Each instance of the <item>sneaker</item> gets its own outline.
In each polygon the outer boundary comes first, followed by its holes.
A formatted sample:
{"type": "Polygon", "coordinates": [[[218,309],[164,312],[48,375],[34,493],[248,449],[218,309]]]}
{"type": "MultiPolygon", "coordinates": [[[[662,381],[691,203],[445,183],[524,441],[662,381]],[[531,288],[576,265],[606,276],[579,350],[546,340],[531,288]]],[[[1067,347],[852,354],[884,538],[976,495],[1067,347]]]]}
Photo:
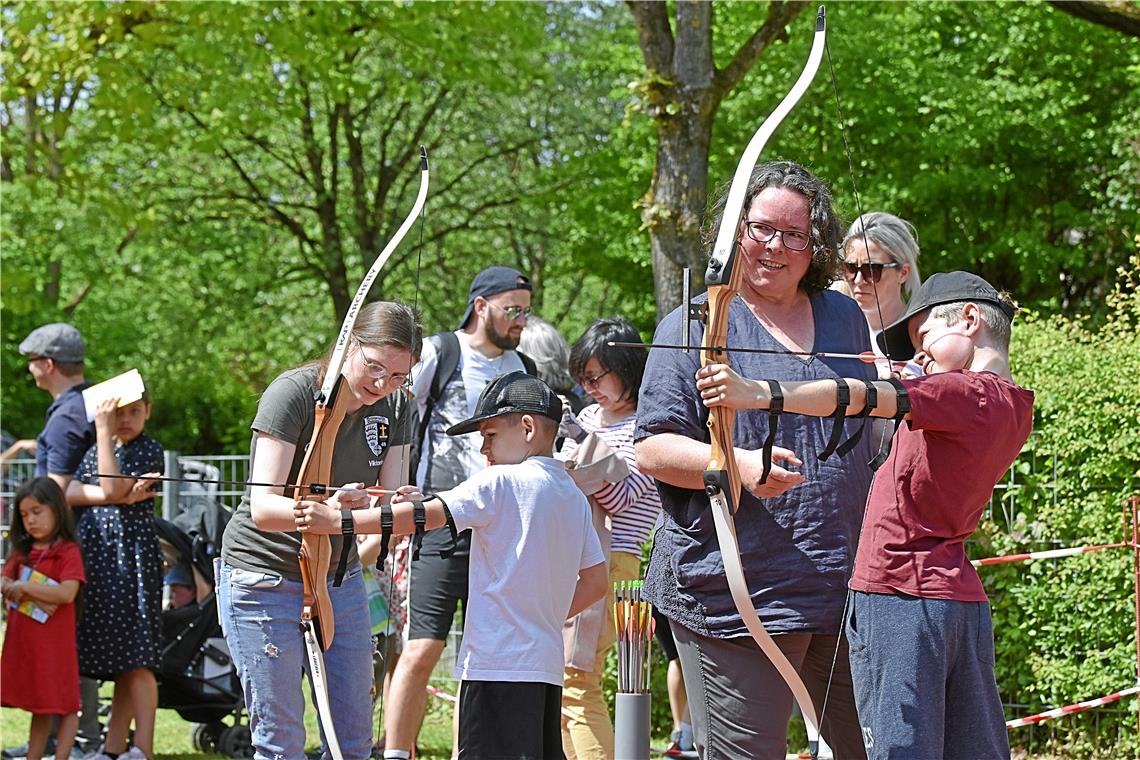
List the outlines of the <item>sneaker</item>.
{"type": "MultiPolygon", "coordinates": [[[[80,754],[79,756],[80,760],[112,760],[109,756],[104,753],[102,744],[95,751],[87,754],[80,754]]],[[[73,748],[72,758],[75,758],[74,754],[78,748],[73,748]]]]}
{"type": "Polygon", "coordinates": [[[143,751],[136,746],[132,746],[124,753],[119,756],[120,760],[149,760],[143,751]]]}
{"type": "Polygon", "coordinates": [[[0,757],[3,760],[22,760],[27,757],[28,745],[26,742],[24,745],[17,746],[3,749],[0,753],[0,757]]]}

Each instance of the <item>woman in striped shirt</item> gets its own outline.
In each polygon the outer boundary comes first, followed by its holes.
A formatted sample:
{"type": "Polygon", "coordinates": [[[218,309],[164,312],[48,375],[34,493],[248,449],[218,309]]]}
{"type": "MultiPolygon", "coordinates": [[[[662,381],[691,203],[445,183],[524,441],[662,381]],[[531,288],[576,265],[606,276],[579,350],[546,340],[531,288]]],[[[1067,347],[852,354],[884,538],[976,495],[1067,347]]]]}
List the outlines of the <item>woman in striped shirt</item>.
{"type": "MultiPolygon", "coordinates": [[[[567,437],[561,452],[563,457],[572,460],[585,435],[597,437],[628,466],[628,474],[589,493],[604,551],[608,553],[610,582],[639,579],[643,544],[648,540],[660,512],[661,504],[655,481],[637,469],[633,444],[637,401],[647,356],[647,349],[612,347],[609,342],[642,342],[638,331],[621,317],[597,319],[573,345],[570,355],[570,371],[595,402],[580,413],[577,420],[584,433],[576,440],[567,437]]],[[[563,747],[568,760],[607,760],[615,755],[612,721],[602,694],[601,678],[606,655],[616,637],[608,596],[575,618],[565,634],[566,660],[562,707],[563,747]]]]}

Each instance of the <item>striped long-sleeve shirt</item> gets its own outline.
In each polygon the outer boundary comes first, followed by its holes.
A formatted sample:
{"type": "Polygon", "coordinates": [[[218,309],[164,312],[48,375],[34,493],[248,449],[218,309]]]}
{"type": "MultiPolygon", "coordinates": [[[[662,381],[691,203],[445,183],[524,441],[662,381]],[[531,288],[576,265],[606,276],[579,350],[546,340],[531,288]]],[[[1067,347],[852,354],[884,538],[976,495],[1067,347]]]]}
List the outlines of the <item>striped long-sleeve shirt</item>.
{"type": "MultiPolygon", "coordinates": [[[[611,515],[612,529],[611,551],[621,551],[641,556],[642,546],[648,539],[655,525],[661,509],[661,501],[655,480],[637,469],[633,442],[636,414],[611,425],[602,425],[602,408],[594,403],[578,415],[579,424],[589,433],[595,433],[628,464],[630,474],[619,482],[606,485],[592,496],[603,509],[611,515]]],[[[564,442],[561,452],[563,457],[571,457],[578,444],[569,438],[564,442]]]]}

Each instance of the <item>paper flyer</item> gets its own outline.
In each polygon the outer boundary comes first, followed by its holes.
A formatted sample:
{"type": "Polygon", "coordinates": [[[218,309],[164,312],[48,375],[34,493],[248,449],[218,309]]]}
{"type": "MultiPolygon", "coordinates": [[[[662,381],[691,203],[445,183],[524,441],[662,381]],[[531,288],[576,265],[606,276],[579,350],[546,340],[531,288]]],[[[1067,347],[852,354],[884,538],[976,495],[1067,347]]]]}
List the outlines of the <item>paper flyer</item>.
{"type": "Polygon", "coordinates": [[[119,397],[119,407],[132,403],[141,399],[145,389],[140,373],[137,369],[132,369],[120,375],[92,386],[82,392],[88,422],[94,422],[97,407],[104,399],[119,397]]]}

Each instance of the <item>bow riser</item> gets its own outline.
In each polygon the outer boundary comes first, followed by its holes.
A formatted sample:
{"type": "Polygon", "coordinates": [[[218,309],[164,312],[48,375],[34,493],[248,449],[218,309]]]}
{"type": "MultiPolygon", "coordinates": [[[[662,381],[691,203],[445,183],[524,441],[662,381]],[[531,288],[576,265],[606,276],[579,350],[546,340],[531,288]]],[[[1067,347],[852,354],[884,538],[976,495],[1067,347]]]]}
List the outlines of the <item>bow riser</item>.
{"type": "MultiPolygon", "coordinates": [[[[329,537],[305,532],[302,537],[299,561],[304,590],[302,621],[316,621],[319,642],[323,651],[327,651],[333,640],[335,625],[327,584],[327,575],[331,560],[331,541],[329,537]]],[[[307,449],[296,479],[299,483],[320,482],[319,478],[330,479],[337,432],[346,414],[346,408],[351,392],[344,388],[343,377],[332,385],[333,401],[331,406],[318,405],[315,411],[314,436],[307,449]]],[[[327,496],[319,498],[322,502],[327,496]]]]}
{"type": "MultiPolygon", "coordinates": [[[[713,407],[709,412],[710,460],[703,477],[712,510],[726,578],[733,601],[746,627],[761,650],[765,653],[789,688],[808,725],[809,745],[813,758],[816,754],[819,722],[813,702],[799,674],[768,633],[758,615],[749,591],[733,516],[739,507],[742,486],[735,454],[733,432],[735,413],[724,407],[713,407]]],[[[732,301],[742,284],[739,250],[740,227],[752,172],[768,140],[806,91],[819,67],[825,47],[826,29],[824,9],[821,5],[817,18],[816,32],[808,60],[796,83],[750,140],[738,164],[726,199],[719,229],[706,273],[707,292],[706,327],[701,355],[702,368],[714,363],[728,363],[728,323],[732,301]]]]}

